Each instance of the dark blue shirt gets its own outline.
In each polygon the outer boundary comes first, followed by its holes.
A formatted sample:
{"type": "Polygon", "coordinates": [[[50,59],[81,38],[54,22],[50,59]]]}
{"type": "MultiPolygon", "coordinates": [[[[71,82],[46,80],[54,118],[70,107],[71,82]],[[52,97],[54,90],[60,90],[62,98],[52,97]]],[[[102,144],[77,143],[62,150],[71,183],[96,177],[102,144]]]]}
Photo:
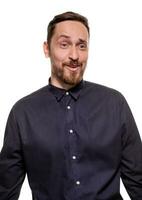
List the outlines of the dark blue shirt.
{"type": "Polygon", "coordinates": [[[12,109],[9,116],[6,128],[3,147],[0,156],[0,200],[17,200],[20,192],[21,186],[24,180],[25,175],[27,172],[28,179],[32,192],[33,200],[122,200],[120,193],[120,176],[132,200],[142,200],[142,143],[134,119],[127,103],[123,96],[115,90],[93,83],[85,81],[81,81],[77,86],[67,91],[56,87],[50,84],[22,99],[15,104],[12,109]]]}

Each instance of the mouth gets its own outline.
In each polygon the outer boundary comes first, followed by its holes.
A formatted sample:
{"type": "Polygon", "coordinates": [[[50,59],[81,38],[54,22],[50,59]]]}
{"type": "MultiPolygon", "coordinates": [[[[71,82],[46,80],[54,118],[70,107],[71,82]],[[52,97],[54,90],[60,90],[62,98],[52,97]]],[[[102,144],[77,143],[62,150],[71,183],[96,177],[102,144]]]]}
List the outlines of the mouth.
{"type": "Polygon", "coordinates": [[[68,69],[73,72],[77,71],[79,68],[79,66],[67,66],[67,70],[68,69]]]}
{"type": "Polygon", "coordinates": [[[81,65],[66,65],[66,68],[71,71],[74,72],[78,71],[80,69],[81,65]]]}

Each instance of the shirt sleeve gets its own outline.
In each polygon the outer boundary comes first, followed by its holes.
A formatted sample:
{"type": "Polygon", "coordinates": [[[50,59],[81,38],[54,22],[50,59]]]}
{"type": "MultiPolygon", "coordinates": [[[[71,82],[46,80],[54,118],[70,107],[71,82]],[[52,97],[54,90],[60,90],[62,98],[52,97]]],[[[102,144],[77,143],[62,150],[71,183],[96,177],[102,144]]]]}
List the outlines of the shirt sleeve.
{"type": "Polygon", "coordinates": [[[122,127],[122,150],[121,169],[121,177],[124,184],[129,195],[132,200],[142,200],[142,144],[139,132],[138,131],[136,124],[131,111],[125,99],[123,99],[123,103],[121,111],[122,127]]]}
{"type": "Polygon", "coordinates": [[[18,128],[18,124],[16,122],[13,111],[11,111],[9,115],[6,127],[3,147],[0,154],[0,200],[17,200],[19,196],[21,187],[25,177],[25,169],[23,160],[20,136],[18,128]]]}

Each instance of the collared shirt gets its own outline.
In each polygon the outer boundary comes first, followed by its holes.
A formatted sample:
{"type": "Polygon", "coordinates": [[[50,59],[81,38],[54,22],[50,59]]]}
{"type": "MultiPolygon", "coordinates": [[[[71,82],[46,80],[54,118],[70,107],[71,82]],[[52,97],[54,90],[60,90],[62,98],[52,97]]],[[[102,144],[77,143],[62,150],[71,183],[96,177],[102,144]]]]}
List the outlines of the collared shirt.
{"type": "Polygon", "coordinates": [[[93,83],[85,81],[81,81],[78,85],[68,91],[56,87],[50,84],[22,99],[15,104],[12,109],[9,116],[6,128],[4,142],[0,157],[0,200],[17,200],[26,172],[32,192],[33,200],[121,200],[120,189],[120,176],[132,200],[142,200],[142,143],[133,117],[129,107],[125,99],[120,93],[113,89],[93,83]]]}

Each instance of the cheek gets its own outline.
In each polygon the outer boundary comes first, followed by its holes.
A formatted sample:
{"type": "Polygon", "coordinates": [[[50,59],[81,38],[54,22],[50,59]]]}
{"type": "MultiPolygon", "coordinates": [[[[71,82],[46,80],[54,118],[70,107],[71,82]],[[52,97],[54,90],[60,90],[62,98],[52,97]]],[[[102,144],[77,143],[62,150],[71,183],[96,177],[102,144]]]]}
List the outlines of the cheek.
{"type": "Polygon", "coordinates": [[[68,52],[66,51],[61,51],[57,50],[56,52],[55,50],[52,56],[52,58],[55,60],[53,61],[59,62],[63,62],[67,60],[68,58],[68,52]]]}
{"type": "Polygon", "coordinates": [[[85,62],[86,63],[88,59],[88,53],[83,53],[85,54],[81,54],[80,57],[80,61],[85,62]]]}

